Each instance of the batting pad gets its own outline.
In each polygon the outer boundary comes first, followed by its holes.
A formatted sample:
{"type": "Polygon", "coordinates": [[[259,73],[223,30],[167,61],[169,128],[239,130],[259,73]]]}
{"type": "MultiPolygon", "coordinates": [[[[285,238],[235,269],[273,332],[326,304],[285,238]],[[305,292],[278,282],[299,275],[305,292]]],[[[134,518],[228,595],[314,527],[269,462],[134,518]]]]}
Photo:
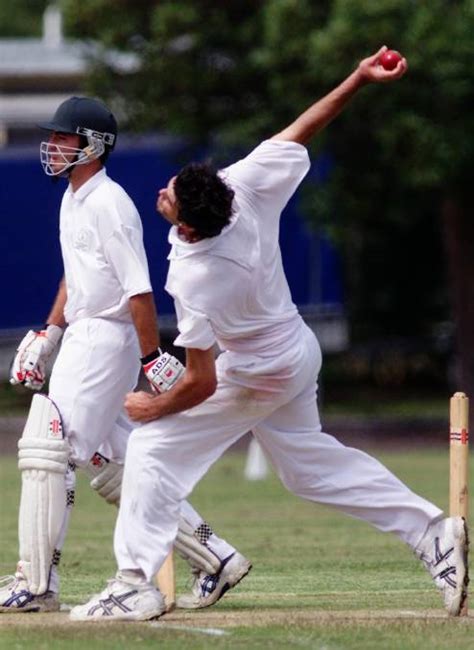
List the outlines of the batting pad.
{"type": "Polygon", "coordinates": [[[69,452],[68,444],[63,438],[63,429],[59,411],[51,400],[44,395],[38,394],[33,397],[27,421],[21,438],[18,443],[19,468],[22,473],[22,487],[19,516],[20,563],[29,584],[29,590],[34,594],[41,594],[47,591],[53,554],[66,511],[66,493],[65,476],[67,468],[69,452]]]}
{"type": "Polygon", "coordinates": [[[205,541],[200,539],[198,535],[198,530],[195,530],[191,524],[187,521],[181,513],[178,530],[174,546],[179,555],[189,563],[191,567],[196,568],[210,575],[217,573],[220,569],[221,563],[220,559],[206,546],[205,541]]]}

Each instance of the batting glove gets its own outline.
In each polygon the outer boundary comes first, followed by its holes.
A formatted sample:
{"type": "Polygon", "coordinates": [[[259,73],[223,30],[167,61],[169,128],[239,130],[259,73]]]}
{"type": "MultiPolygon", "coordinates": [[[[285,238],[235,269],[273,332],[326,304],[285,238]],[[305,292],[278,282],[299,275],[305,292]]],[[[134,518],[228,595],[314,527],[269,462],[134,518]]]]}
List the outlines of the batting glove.
{"type": "Polygon", "coordinates": [[[21,341],[18,347],[10,369],[10,384],[22,384],[26,387],[32,390],[40,390],[44,384],[45,380],[45,366],[46,362],[51,355],[61,339],[63,333],[63,329],[55,325],[47,325],[44,330],[36,331],[30,330],[21,341]]]}
{"type": "Polygon", "coordinates": [[[158,393],[162,393],[168,391],[179,379],[183,375],[185,368],[177,358],[167,353],[163,353],[159,348],[157,351],[141,359],[143,369],[146,376],[154,391],[158,393]]]}

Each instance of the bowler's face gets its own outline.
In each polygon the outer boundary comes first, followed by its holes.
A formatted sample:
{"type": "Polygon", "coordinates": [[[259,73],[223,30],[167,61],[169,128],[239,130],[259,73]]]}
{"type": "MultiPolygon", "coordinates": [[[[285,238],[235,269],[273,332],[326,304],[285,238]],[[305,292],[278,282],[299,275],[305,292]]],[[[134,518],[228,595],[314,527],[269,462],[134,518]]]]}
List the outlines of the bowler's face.
{"type": "Polygon", "coordinates": [[[179,220],[178,217],[179,210],[174,187],[176,176],[171,178],[166,188],[159,190],[156,205],[157,211],[168,221],[173,225],[177,225],[179,220]]]}

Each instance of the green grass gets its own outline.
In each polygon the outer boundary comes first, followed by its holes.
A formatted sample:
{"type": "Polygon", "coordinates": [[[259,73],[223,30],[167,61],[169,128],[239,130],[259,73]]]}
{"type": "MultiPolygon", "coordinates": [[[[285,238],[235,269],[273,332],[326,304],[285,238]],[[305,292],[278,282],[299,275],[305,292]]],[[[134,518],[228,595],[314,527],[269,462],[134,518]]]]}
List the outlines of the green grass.
{"type": "Polygon", "coordinates": [[[31,401],[32,395],[31,391],[21,386],[13,386],[6,382],[0,382],[0,413],[2,416],[21,415],[27,415],[31,401]]]}
{"type": "Polygon", "coordinates": [[[397,399],[391,401],[386,397],[379,397],[375,391],[367,391],[367,393],[360,396],[354,395],[352,399],[336,402],[326,401],[323,415],[330,416],[346,415],[351,417],[404,419],[413,418],[417,419],[426,418],[433,418],[448,421],[449,414],[448,407],[448,400],[444,398],[422,398],[418,397],[397,399]]]}
{"type": "Polygon", "coordinates": [[[225,636],[212,636],[173,629],[154,628],[146,624],[118,624],[91,628],[90,625],[74,626],[73,636],[70,626],[65,625],[55,631],[17,626],[13,629],[3,632],[0,641],[0,647],[13,650],[31,648],[35,650],[105,650],[158,649],[209,650],[246,649],[305,648],[315,650],[472,650],[472,625],[459,621],[446,621],[436,620],[363,623],[353,622],[342,623],[329,621],[322,624],[309,623],[304,626],[296,626],[288,620],[279,625],[253,627],[237,627],[227,631],[225,636]]]}
{"type": "MultiPolygon", "coordinates": [[[[245,482],[242,477],[244,457],[239,454],[227,454],[211,471],[196,489],[192,501],[217,530],[253,561],[254,569],[238,588],[231,592],[214,608],[188,614],[185,619],[173,614],[162,625],[140,624],[84,625],[66,623],[44,627],[34,623],[34,615],[19,616],[5,628],[0,620],[0,648],[70,649],[175,648],[311,648],[323,650],[388,649],[445,649],[465,650],[474,648],[472,618],[451,620],[444,616],[440,599],[428,575],[406,547],[397,539],[332,510],[304,502],[285,491],[273,475],[262,482],[245,482]],[[208,636],[202,630],[210,627],[223,630],[223,636],[208,636]]],[[[95,495],[80,477],[77,502],[62,562],[62,601],[71,604],[81,602],[91,593],[102,588],[115,569],[112,551],[112,534],[115,512],[95,495]]],[[[399,452],[377,456],[415,490],[445,508],[448,496],[448,457],[446,451],[428,449],[403,453],[399,452]]],[[[2,542],[0,549],[0,573],[11,573],[17,559],[16,521],[19,492],[19,479],[14,458],[0,458],[0,503],[2,542]]],[[[178,560],[177,573],[178,592],[185,588],[188,572],[186,566],[178,560]]]]}

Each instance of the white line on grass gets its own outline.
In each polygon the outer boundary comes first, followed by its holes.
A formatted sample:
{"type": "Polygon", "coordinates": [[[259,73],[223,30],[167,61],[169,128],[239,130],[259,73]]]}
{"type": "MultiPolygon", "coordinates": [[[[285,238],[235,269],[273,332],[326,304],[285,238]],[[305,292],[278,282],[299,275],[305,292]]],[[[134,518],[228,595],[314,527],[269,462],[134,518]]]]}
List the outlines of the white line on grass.
{"type": "Polygon", "coordinates": [[[203,628],[176,624],[157,622],[151,622],[148,626],[155,627],[166,629],[175,629],[177,630],[195,633],[204,634],[212,636],[221,636],[228,635],[231,633],[222,629],[214,628],[203,628]]]}

